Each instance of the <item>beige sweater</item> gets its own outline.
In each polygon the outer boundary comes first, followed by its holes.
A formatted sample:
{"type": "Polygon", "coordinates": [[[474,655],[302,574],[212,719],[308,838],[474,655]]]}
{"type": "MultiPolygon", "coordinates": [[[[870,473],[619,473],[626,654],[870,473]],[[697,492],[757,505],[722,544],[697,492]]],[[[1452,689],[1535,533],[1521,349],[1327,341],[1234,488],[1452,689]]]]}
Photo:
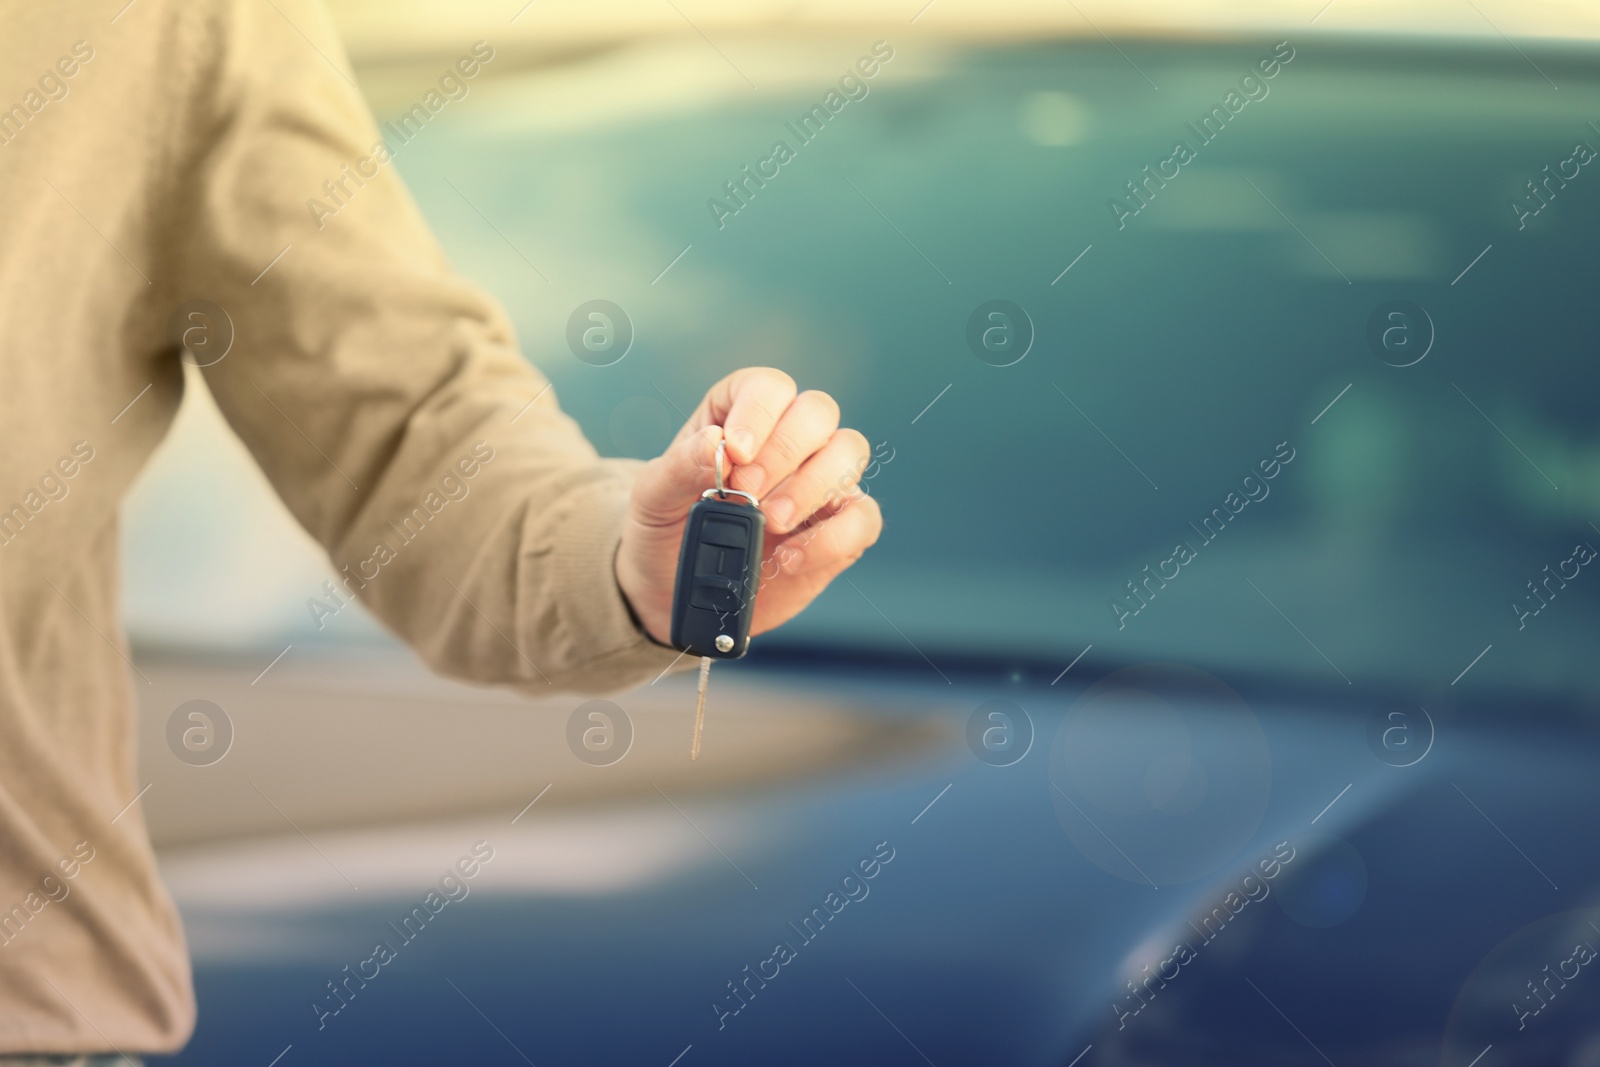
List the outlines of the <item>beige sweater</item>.
{"type": "Polygon", "coordinates": [[[236,336],[226,357],[203,371],[218,404],[290,508],[340,568],[368,606],[439,671],[480,681],[592,690],[622,687],[659,673],[675,657],[638,632],[613,577],[613,559],[634,465],[600,459],[519,355],[504,312],[452,271],[391,166],[360,165],[371,175],[321,227],[307,203],[369,156],[380,137],[317,0],[132,0],[50,4],[0,0],[0,590],[0,1053],[172,1051],[189,1036],[196,1012],[180,923],[156,873],[134,777],[132,688],[118,614],[118,502],[171,423],[184,383],[168,320],[186,300],[211,300],[231,317],[236,336]],[[470,494],[435,507],[470,470],[470,494]],[[434,514],[421,537],[404,532],[434,514]]]}

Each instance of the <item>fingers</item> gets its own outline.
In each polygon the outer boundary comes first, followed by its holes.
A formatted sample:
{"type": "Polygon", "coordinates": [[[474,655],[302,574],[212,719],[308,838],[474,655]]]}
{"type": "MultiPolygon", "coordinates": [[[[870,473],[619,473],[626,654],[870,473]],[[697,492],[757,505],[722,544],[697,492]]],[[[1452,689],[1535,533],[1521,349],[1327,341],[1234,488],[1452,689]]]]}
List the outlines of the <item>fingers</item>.
{"type": "Polygon", "coordinates": [[[780,544],[770,557],[781,574],[793,577],[825,575],[830,578],[854,563],[880,536],[883,524],[881,511],[875,498],[863,494],[847,502],[836,511],[780,544]]]}
{"type": "Polygon", "coordinates": [[[838,403],[825,392],[809,390],[796,397],[781,416],[752,463],[735,468],[731,484],[736,488],[761,496],[769,492],[827,444],[838,429],[840,413],[838,403]]]}
{"type": "Polygon", "coordinates": [[[716,445],[723,435],[722,427],[708,424],[692,432],[681,433],[665,453],[646,464],[635,484],[630,500],[633,519],[647,526],[666,526],[682,522],[703,491],[715,485],[714,460],[716,445]]]}
{"type": "Polygon", "coordinates": [[[813,389],[799,395],[791,376],[770,368],[745,368],[714,384],[667,453],[647,467],[634,501],[638,519],[659,525],[680,520],[699,492],[713,484],[715,445],[723,439],[731,467],[729,486],[763,498],[763,508],[773,533],[780,536],[793,532],[822,508],[855,495],[860,476],[871,461],[871,446],[858,431],[839,428],[840,408],[830,395],[813,389]]]}
{"type": "Polygon", "coordinates": [[[805,460],[798,470],[775,487],[762,502],[762,508],[771,526],[779,533],[793,530],[827,504],[854,496],[861,474],[870,463],[871,449],[867,439],[858,431],[846,428],[833,432],[826,445],[805,460]]]}
{"type": "Polygon", "coordinates": [[[754,462],[779,420],[796,396],[796,385],[791,377],[779,371],[765,369],[752,372],[740,382],[734,393],[732,405],[723,423],[729,454],[735,463],[747,464],[754,462]]]}
{"type": "Polygon", "coordinates": [[[729,458],[736,464],[748,464],[753,462],[797,394],[794,380],[784,372],[770,368],[744,368],[714,384],[685,429],[698,430],[712,424],[724,427],[729,458]]]}

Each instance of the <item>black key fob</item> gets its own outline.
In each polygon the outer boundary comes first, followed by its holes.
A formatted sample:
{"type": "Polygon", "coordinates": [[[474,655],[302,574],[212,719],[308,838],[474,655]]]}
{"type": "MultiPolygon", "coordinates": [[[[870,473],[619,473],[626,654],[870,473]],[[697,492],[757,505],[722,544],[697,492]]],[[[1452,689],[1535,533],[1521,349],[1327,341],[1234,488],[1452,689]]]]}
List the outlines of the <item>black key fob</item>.
{"type": "Polygon", "coordinates": [[[739,659],[747,653],[762,556],[765,520],[754,497],[739,491],[711,489],[693,506],[686,522],[675,587],[671,626],[671,644],[690,655],[720,659],[739,659]]]}

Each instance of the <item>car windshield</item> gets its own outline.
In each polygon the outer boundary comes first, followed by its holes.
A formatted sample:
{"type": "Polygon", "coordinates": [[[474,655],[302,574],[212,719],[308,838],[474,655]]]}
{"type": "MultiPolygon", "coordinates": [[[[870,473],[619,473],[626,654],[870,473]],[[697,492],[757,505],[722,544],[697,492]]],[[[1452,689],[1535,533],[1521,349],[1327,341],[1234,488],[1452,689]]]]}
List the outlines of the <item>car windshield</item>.
{"type": "MultiPolygon", "coordinates": [[[[491,285],[512,312],[524,347],[602,451],[646,458],[662,448],[707,381],[742,364],[773,363],[842,398],[876,447],[867,482],[889,518],[880,548],[771,643],[818,643],[930,659],[968,655],[1062,664],[1088,645],[1112,661],[1160,657],[1339,684],[1368,679],[1443,689],[1479,653],[1486,683],[1566,693],[1600,685],[1586,664],[1599,616],[1556,600],[1593,601],[1583,565],[1599,543],[1600,441],[1594,427],[1596,329],[1589,296],[1600,195],[1595,64],[1588,50],[1478,43],[1320,41],[1315,48],[1263,41],[1062,42],[904,50],[834,87],[808,76],[753,92],[686,88],[620,104],[606,79],[703,64],[668,46],[502,81],[444,127],[397,152],[400,167],[461,268],[491,285]],[[568,318],[589,299],[613,301],[632,324],[632,346],[619,362],[574,358],[568,318]]],[[[762,69],[849,72],[870,49],[866,42],[775,44],[762,69]]]]}

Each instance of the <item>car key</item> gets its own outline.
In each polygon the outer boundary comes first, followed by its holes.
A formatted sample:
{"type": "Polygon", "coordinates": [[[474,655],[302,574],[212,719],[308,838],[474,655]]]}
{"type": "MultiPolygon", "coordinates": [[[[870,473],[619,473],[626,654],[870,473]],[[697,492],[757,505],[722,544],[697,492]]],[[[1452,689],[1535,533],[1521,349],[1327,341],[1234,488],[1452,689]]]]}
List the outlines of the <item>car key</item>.
{"type": "Polygon", "coordinates": [[[671,643],[683,652],[701,657],[695,722],[690,757],[697,760],[703,731],[706,693],[712,659],[740,659],[748,650],[763,547],[765,519],[755,496],[724,486],[725,443],[719,441],[716,451],[716,488],[707,490],[691,509],[685,526],[674,593],[671,626],[671,643]]]}

